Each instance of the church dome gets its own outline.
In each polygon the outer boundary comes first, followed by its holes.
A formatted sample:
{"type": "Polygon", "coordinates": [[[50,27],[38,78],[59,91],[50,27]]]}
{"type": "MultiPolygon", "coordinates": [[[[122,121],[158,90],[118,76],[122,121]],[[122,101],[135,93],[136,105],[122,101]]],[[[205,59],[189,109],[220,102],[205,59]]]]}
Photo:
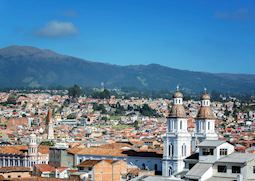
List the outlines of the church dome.
{"type": "Polygon", "coordinates": [[[215,119],[215,116],[211,108],[209,107],[204,107],[202,106],[199,111],[197,115],[197,118],[204,119],[215,119]]]}
{"type": "Polygon", "coordinates": [[[174,93],[173,98],[183,98],[183,94],[178,90],[174,93]]]}
{"type": "Polygon", "coordinates": [[[172,107],[170,112],[169,117],[174,117],[185,118],[187,117],[185,109],[183,105],[173,105],[173,107],[172,107]]]}
{"type": "Polygon", "coordinates": [[[204,93],[201,98],[203,99],[201,100],[210,100],[211,98],[209,94],[208,93],[204,93]]]}

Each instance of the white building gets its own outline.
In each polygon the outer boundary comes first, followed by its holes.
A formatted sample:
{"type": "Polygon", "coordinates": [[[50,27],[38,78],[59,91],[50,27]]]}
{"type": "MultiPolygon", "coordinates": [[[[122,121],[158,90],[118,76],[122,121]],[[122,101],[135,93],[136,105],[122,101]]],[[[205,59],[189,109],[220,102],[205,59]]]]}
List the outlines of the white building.
{"type": "Polygon", "coordinates": [[[1,147],[0,154],[0,167],[20,166],[31,167],[31,169],[34,164],[48,164],[49,156],[47,150],[43,148],[45,146],[39,146],[37,140],[37,138],[35,134],[31,134],[29,138],[29,144],[27,145],[15,145],[5,146],[1,147]]]}
{"type": "MultiPolygon", "coordinates": [[[[196,164],[185,174],[184,180],[189,181],[224,181],[231,181],[235,180],[240,181],[250,181],[255,180],[255,154],[242,153],[238,153],[234,152],[234,146],[226,142],[217,140],[206,140],[198,145],[199,149],[199,157],[196,164]]],[[[191,163],[188,157],[185,161],[186,163],[186,167],[191,167],[187,164],[191,163]]]]}
{"type": "Polygon", "coordinates": [[[177,90],[173,96],[173,105],[169,116],[167,119],[167,132],[165,137],[164,138],[164,149],[162,165],[162,172],[163,176],[169,176],[175,173],[180,172],[184,169],[185,164],[184,163],[184,159],[189,156],[190,156],[191,152],[191,136],[189,132],[188,133],[187,122],[187,117],[185,109],[183,105],[183,94],[180,92],[178,87],[177,86],[177,90]]]}

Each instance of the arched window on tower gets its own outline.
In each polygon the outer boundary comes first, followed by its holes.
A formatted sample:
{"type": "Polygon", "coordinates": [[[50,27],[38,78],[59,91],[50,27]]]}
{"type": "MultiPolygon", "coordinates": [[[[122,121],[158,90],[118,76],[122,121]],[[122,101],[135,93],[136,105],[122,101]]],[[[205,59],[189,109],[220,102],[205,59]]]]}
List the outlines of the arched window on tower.
{"type": "Polygon", "coordinates": [[[172,145],[170,143],[169,147],[169,151],[168,149],[169,153],[168,155],[171,157],[172,155],[172,145]]]}
{"type": "Polygon", "coordinates": [[[174,146],[172,144],[172,151],[171,149],[172,153],[172,157],[174,154],[174,146]]]}
{"type": "Polygon", "coordinates": [[[208,130],[210,130],[210,122],[208,122],[208,130]]]}
{"type": "Polygon", "coordinates": [[[182,131],[182,121],[180,121],[180,128],[182,131]]]}
{"type": "Polygon", "coordinates": [[[173,175],[172,174],[172,168],[173,167],[169,166],[169,176],[173,175]]]}
{"type": "Polygon", "coordinates": [[[170,143],[169,146],[169,156],[172,157],[173,155],[173,151],[174,147],[172,143],[170,143]]]}
{"type": "Polygon", "coordinates": [[[186,145],[184,143],[182,146],[182,156],[186,156],[186,145]]]}

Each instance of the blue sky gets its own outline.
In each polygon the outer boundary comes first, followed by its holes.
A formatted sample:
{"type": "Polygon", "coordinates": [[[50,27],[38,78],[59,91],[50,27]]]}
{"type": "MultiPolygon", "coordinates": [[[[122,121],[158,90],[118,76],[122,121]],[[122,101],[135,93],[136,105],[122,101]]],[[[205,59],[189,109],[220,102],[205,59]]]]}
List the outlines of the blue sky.
{"type": "Polygon", "coordinates": [[[50,49],[62,53],[90,60],[122,65],[155,63],[175,68],[199,71],[241,73],[255,73],[255,2],[251,0],[226,1],[222,0],[194,0],[190,1],[184,0],[89,0],[42,0],[0,0],[0,47],[5,47],[11,45],[27,45],[50,49]]]}

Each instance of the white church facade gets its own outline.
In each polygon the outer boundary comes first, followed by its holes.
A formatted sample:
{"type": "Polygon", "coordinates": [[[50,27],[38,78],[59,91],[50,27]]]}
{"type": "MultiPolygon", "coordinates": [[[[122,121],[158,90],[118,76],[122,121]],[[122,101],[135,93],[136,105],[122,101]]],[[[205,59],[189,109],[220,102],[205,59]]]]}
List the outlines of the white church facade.
{"type": "Polygon", "coordinates": [[[177,86],[177,89],[173,96],[173,105],[170,112],[169,116],[167,119],[167,130],[166,134],[164,138],[164,150],[162,164],[162,176],[170,176],[176,173],[183,171],[185,166],[184,160],[192,154],[196,149],[197,145],[205,140],[218,140],[218,136],[215,130],[215,119],[216,119],[210,106],[210,96],[206,92],[202,95],[201,99],[201,107],[196,117],[196,128],[194,133],[188,132],[188,120],[187,113],[184,107],[183,102],[183,95],[177,86]]]}

